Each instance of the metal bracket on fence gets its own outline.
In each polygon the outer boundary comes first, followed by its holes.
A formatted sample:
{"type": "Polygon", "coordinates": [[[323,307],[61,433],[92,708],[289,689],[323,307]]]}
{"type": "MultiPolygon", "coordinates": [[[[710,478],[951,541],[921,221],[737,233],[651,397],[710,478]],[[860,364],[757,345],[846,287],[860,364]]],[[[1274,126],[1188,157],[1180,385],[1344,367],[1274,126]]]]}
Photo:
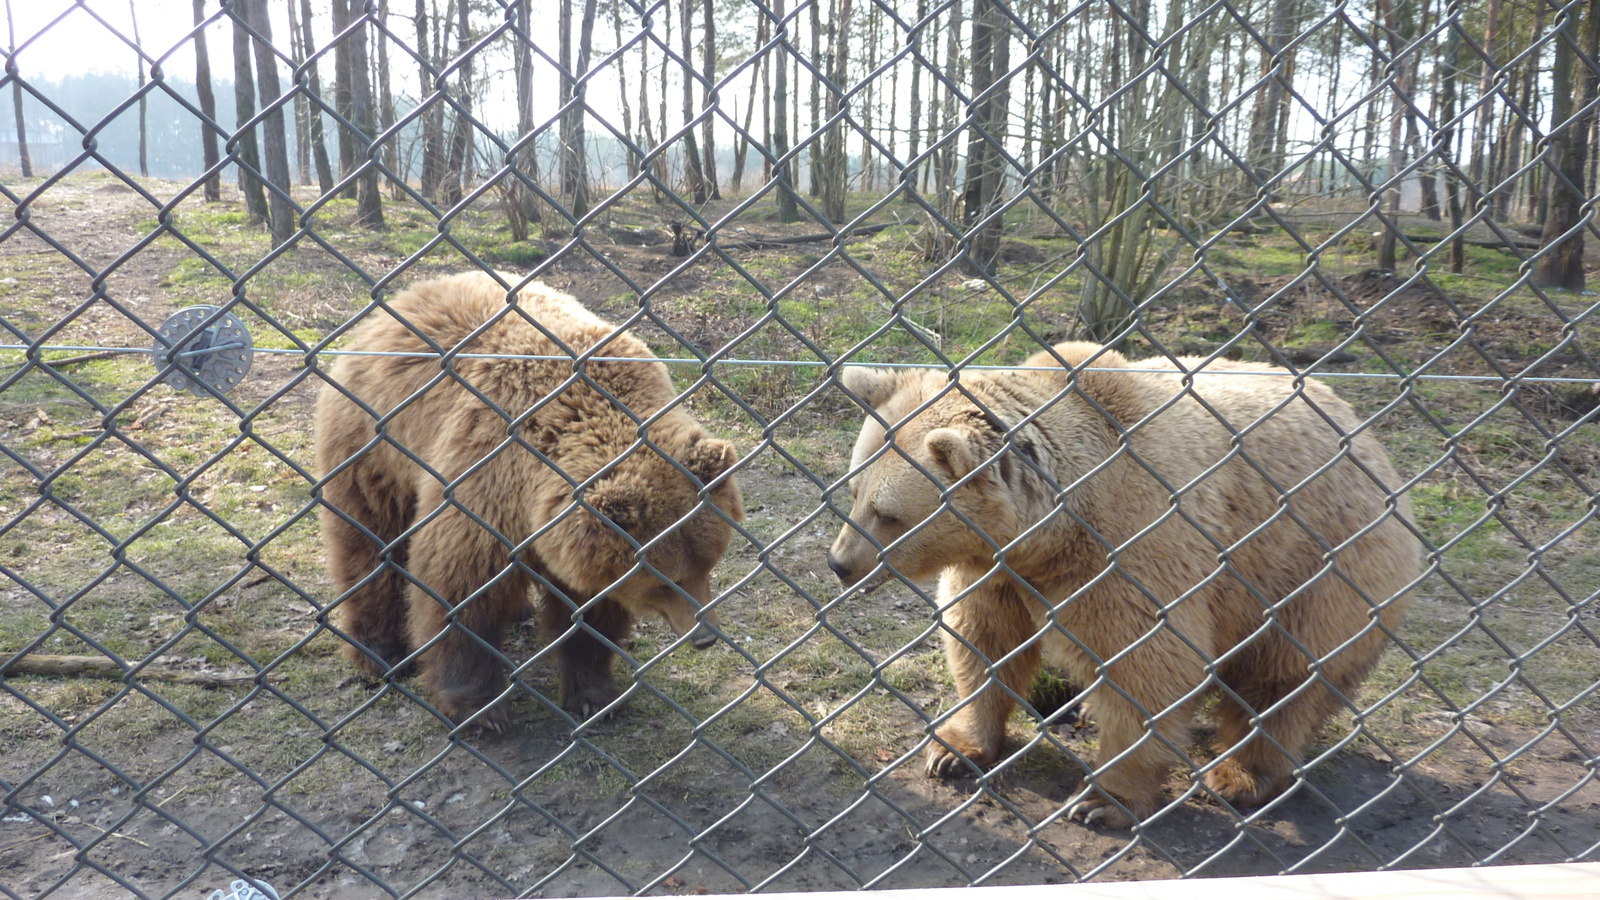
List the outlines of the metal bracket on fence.
{"type": "Polygon", "coordinates": [[[152,348],[152,357],[157,367],[163,369],[173,366],[163,380],[177,390],[187,390],[204,397],[203,385],[218,393],[225,394],[243,380],[253,362],[253,341],[244,323],[232,313],[225,313],[210,326],[197,330],[198,326],[218,311],[218,306],[196,305],[177,312],[165,321],[152,348]]]}

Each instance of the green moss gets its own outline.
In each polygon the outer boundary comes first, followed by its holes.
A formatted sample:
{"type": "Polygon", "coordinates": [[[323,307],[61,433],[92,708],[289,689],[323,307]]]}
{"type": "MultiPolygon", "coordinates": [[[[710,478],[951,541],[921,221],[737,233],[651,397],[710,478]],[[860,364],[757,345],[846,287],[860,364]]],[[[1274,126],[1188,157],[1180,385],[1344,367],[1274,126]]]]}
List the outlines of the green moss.
{"type": "Polygon", "coordinates": [[[1318,320],[1296,324],[1289,329],[1280,343],[1284,346],[1300,346],[1336,344],[1345,337],[1345,331],[1333,322],[1318,320]]]}

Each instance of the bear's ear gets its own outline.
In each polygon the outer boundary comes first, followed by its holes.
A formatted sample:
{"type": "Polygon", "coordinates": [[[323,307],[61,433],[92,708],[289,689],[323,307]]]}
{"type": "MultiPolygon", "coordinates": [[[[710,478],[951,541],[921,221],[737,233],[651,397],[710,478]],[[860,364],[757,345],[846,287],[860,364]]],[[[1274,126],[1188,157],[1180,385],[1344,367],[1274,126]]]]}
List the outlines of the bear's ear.
{"type": "Polygon", "coordinates": [[[924,446],[937,468],[954,480],[964,477],[976,467],[979,459],[972,436],[967,430],[950,427],[943,427],[932,430],[925,439],[924,446]]]}
{"type": "Polygon", "coordinates": [[[706,437],[695,442],[681,461],[685,467],[704,484],[708,484],[727,472],[738,461],[738,454],[729,442],[721,439],[706,437]]]}
{"type": "MultiPolygon", "coordinates": [[[[637,539],[643,525],[648,519],[650,493],[640,484],[617,477],[602,480],[588,488],[583,497],[593,509],[637,539]]],[[[615,531],[604,522],[596,519],[594,523],[598,535],[615,535],[615,531]]]]}
{"type": "Polygon", "coordinates": [[[879,409],[893,395],[897,385],[897,375],[891,370],[856,367],[847,367],[842,370],[840,377],[842,386],[865,402],[871,409],[879,409]]]}

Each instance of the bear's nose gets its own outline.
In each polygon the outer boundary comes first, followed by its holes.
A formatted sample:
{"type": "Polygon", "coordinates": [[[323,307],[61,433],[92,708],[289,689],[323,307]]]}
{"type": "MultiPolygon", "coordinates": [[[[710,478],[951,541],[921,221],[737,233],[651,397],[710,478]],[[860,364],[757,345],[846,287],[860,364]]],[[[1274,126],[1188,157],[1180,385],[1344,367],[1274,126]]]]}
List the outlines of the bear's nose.
{"type": "Polygon", "coordinates": [[[849,569],[830,553],[827,558],[828,566],[838,578],[842,585],[849,586],[854,580],[852,577],[849,569]]]}

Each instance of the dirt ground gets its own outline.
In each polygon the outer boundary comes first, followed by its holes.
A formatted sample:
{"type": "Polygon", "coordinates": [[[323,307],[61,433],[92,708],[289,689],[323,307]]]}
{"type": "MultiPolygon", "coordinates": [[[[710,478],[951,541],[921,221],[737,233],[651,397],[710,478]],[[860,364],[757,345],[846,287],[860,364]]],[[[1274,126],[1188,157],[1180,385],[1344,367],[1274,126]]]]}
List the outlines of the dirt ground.
{"type": "MultiPolygon", "coordinates": [[[[164,698],[165,684],[85,686],[72,715],[58,713],[38,680],[3,680],[8,727],[1,761],[0,888],[20,897],[202,896],[242,872],[307,898],[537,896],[909,887],[1261,874],[1593,859],[1600,837],[1600,791],[1594,763],[1600,728],[1591,687],[1552,725],[1518,712],[1544,709],[1530,692],[1502,689],[1460,718],[1419,706],[1347,743],[1333,732],[1297,790],[1244,823],[1173,776],[1170,811],[1134,835],[1068,823],[1062,814],[1094,746],[1093,722],[1041,734],[1020,718],[1012,726],[1014,760],[986,781],[925,779],[920,757],[927,719],[953,702],[927,604],[908,589],[885,589],[838,607],[823,558],[838,522],[818,511],[817,484],[770,449],[739,475],[753,516],[724,565],[725,580],[769,565],[720,611],[734,644],[686,661],[687,649],[655,662],[626,710],[577,734],[538,698],[552,683],[543,663],[527,671],[510,733],[451,738],[405,695],[410,685],[369,686],[344,669],[328,637],[299,641],[318,628],[306,602],[274,579],[241,581],[205,613],[250,606],[274,616],[295,649],[273,663],[290,681],[164,698]],[[167,723],[129,736],[92,726],[119,709],[167,723]],[[714,666],[721,683],[708,685],[692,666],[714,666]]],[[[33,220],[96,270],[118,259],[147,231],[154,211],[127,187],[99,180],[58,185],[33,220]]],[[[272,429],[307,422],[316,387],[293,355],[261,354],[233,400],[272,429]]],[[[165,243],[128,256],[103,280],[107,297],[154,325],[179,305],[165,284],[188,251],[165,243]]],[[[91,280],[22,231],[0,242],[0,264],[48,260],[30,272],[60,294],[59,303],[6,310],[8,320],[34,334],[95,292],[91,280]]],[[[115,305],[94,301],[50,342],[144,347],[150,341],[115,305]]],[[[571,260],[548,279],[614,318],[626,313],[612,278],[595,261],[571,260]]],[[[1423,292],[1402,294],[1379,325],[1422,333],[1454,324],[1423,292]]],[[[740,321],[686,312],[673,323],[716,347],[738,331],[740,321]]],[[[612,248],[624,266],[660,274],[677,265],[656,245],[612,248]]],[[[1452,590],[1437,577],[1422,586],[1412,619],[1451,615],[1452,590]]],[[[318,305],[349,311],[348,297],[312,288],[284,306],[315,320],[318,305]]],[[[36,411],[6,402],[0,442],[16,444],[36,411]]],[[[842,412],[824,404],[773,431],[802,435],[842,412]]],[[[1509,314],[1484,325],[1483,341],[1511,340],[1527,325],[1509,314]]],[[[667,643],[663,628],[647,623],[634,643],[642,661],[667,643]]],[[[811,279],[818,292],[844,290],[853,272],[837,265],[811,279]]],[[[1565,618],[1591,636],[1597,615],[1592,596],[1565,618]]],[[[38,603],[13,576],[3,595],[7,610],[38,603]]],[[[1298,308],[1337,312],[1337,299],[1308,288],[1298,308]]],[[[1299,314],[1286,302],[1264,328],[1289,330],[1299,314]]],[[[537,653],[538,640],[524,632],[507,652],[522,659],[537,653]]],[[[824,443],[815,452],[841,472],[845,445],[824,443]]],[[[1465,697],[1505,679],[1502,674],[1466,684],[1465,697]]],[[[1264,296],[1283,285],[1264,278],[1244,289],[1264,296]]],[[[1351,280],[1351,296],[1391,288],[1351,280]]],[[[674,289],[692,293],[698,274],[689,269],[674,289]]],[[[164,387],[139,403],[174,403],[164,387]]],[[[325,579],[301,586],[325,597],[325,579]]],[[[1393,428],[1422,427],[1398,413],[1393,428]]]]}

